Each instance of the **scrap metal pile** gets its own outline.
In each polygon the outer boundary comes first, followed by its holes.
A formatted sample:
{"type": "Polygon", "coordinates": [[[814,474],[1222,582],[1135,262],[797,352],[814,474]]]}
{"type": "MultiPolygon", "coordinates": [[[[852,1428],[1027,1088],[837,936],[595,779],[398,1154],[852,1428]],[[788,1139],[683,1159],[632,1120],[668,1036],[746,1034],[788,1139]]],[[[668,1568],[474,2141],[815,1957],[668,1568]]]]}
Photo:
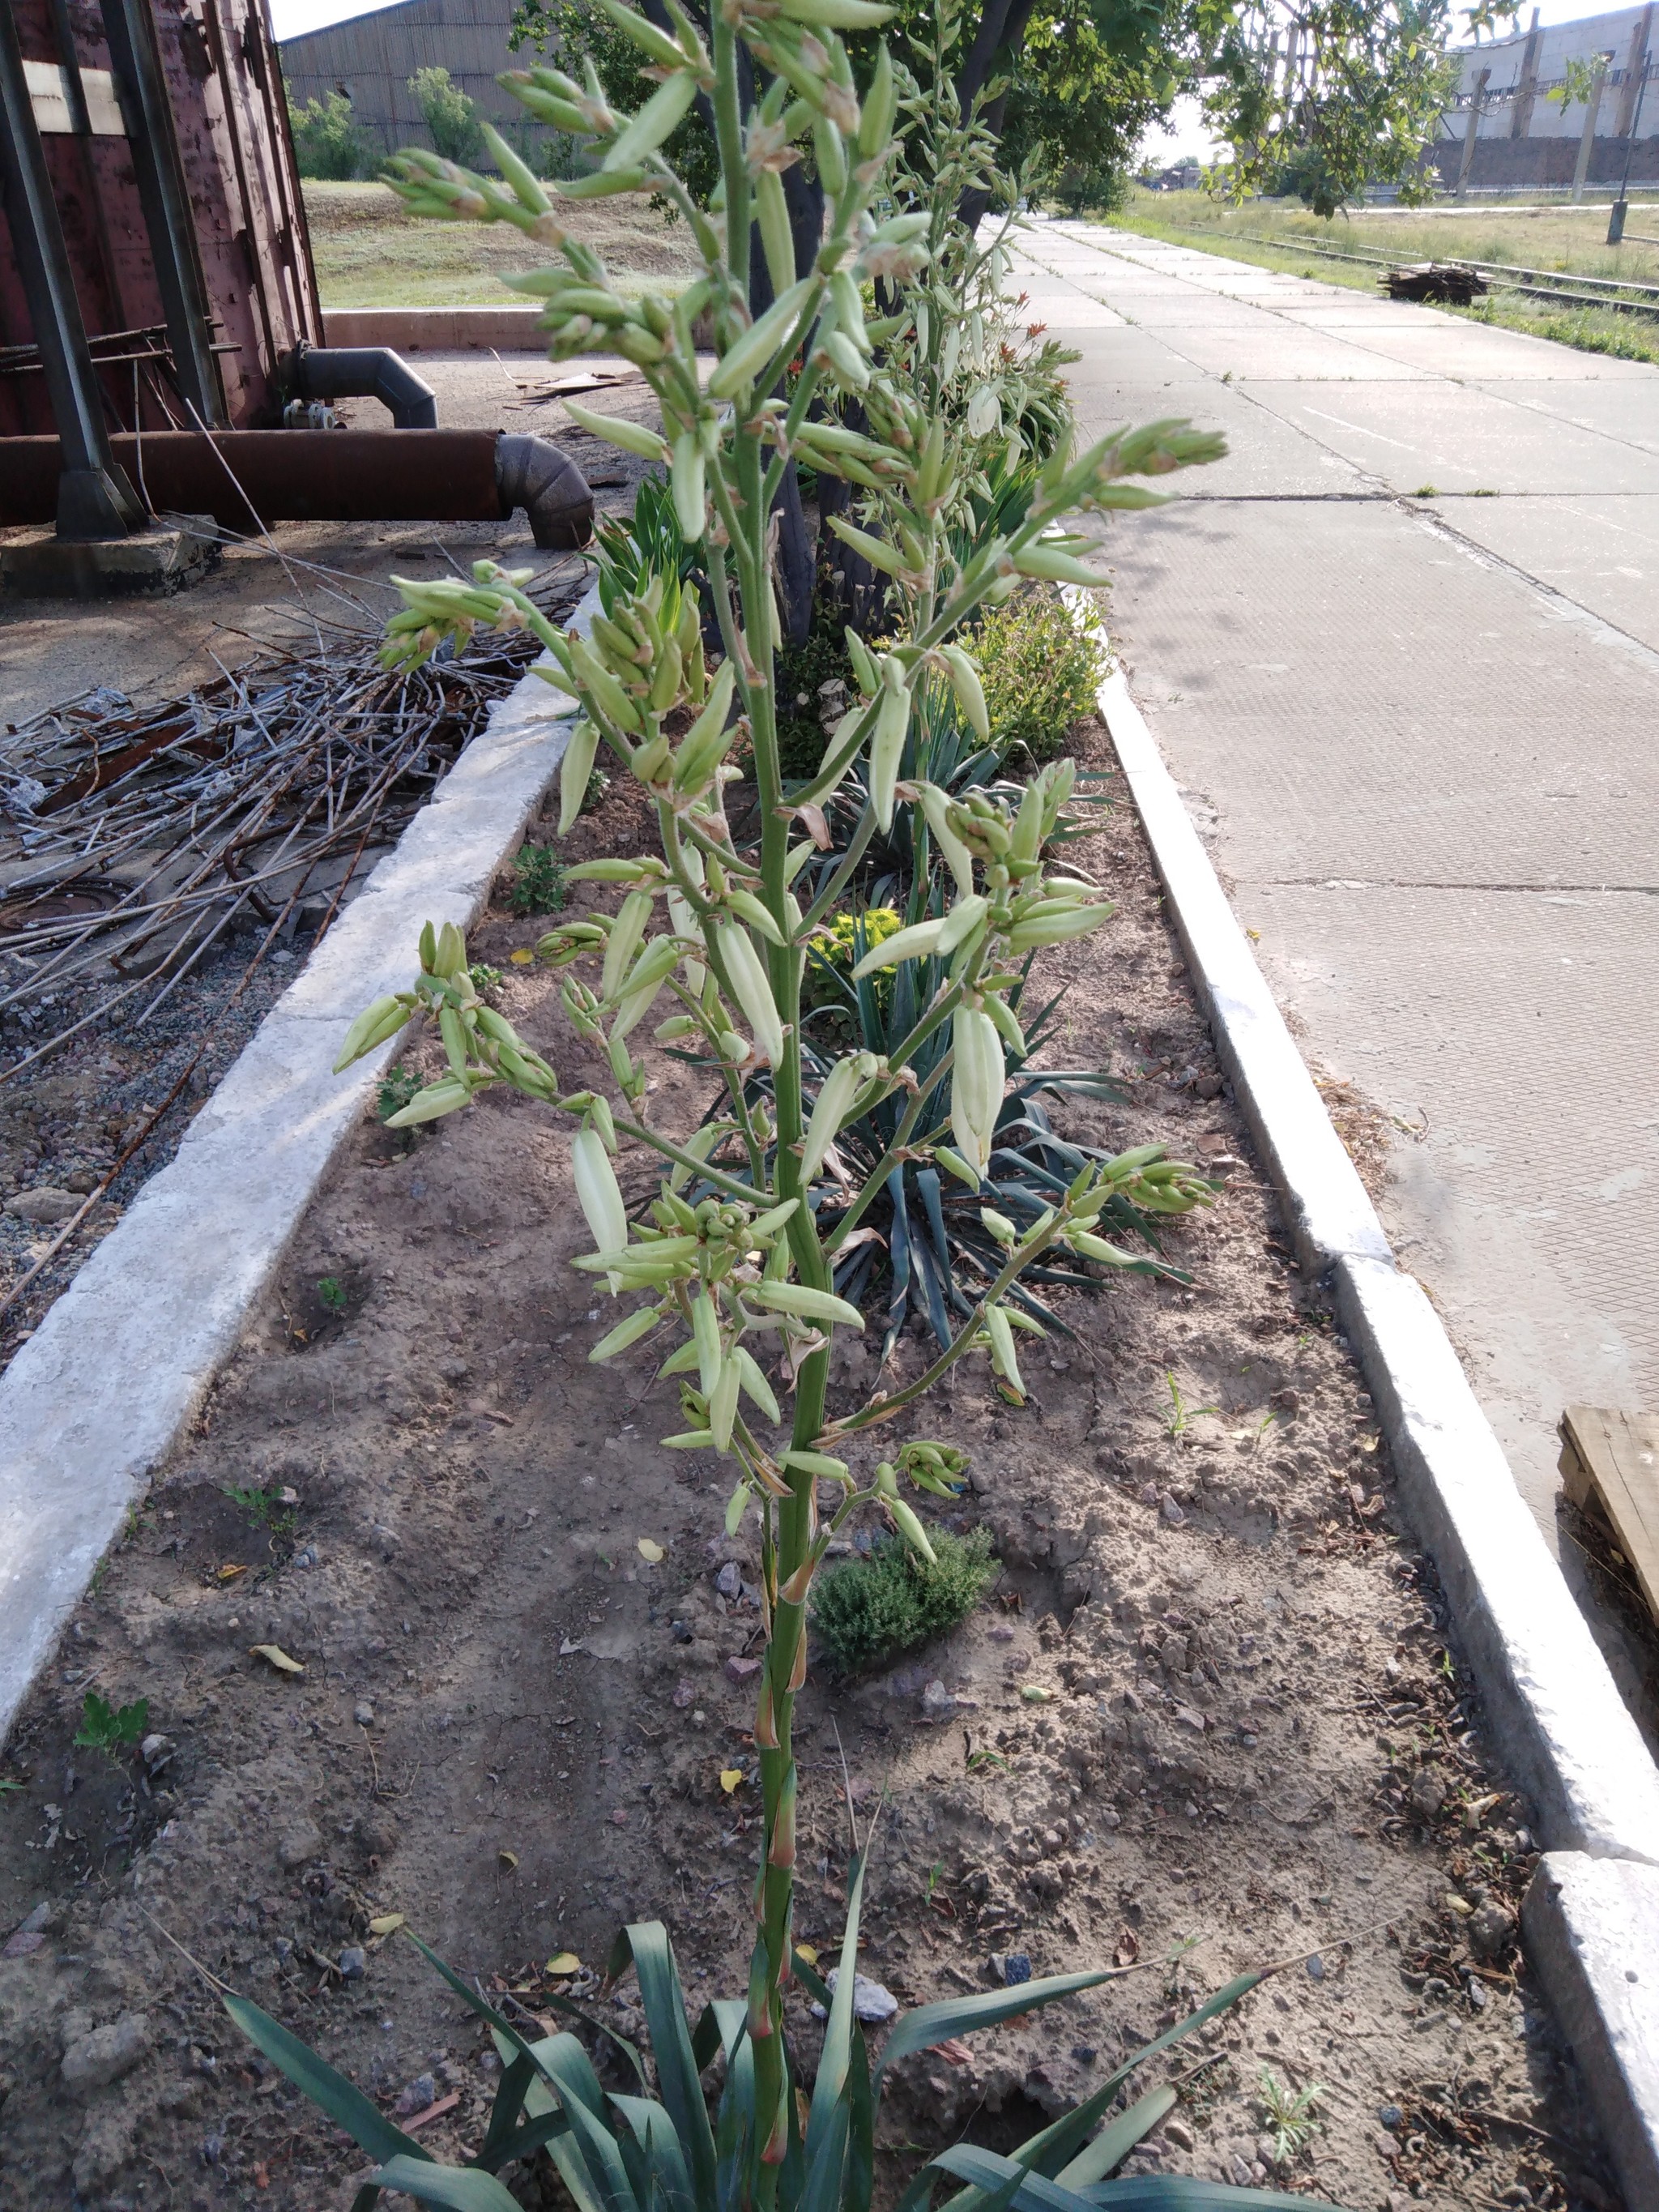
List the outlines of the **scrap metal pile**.
{"type": "MultiPolygon", "coordinates": [[[[0,735],[0,1035],[13,1049],[0,1057],[3,1084],[93,1027],[141,1028],[233,932],[253,932],[252,965],[301,929],[319,935],[536,655],[533,636],[483,635],[467,652],[411,672],[390,674],[378,664],[379,631],[311,621],[311,643],[264,654],[185,696],[138,710],[119,692],[96,690],[0,735]]],[[[548,610],[557,617],[574,602],[583,565],[573,562],[546,577],[548,610]]]]}

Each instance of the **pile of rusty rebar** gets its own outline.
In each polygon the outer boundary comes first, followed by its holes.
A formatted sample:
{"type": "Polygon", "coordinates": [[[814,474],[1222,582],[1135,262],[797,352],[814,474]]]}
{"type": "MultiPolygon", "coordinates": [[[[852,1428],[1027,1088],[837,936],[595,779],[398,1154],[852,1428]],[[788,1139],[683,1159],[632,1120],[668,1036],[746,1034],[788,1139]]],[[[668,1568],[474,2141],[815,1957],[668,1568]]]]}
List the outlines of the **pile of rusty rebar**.
{"type": "MultiPolygon", "coordinates": [[[[312,622],[309,645],[268,653],[182,697],[137,710],[118,692],[94,691],[0,736],[0,1012],[15,1049],[0,1055],[3,1084],[92,1027],[141,1028],[235,926],[253,929],[269,951],[301,926],[319,935],[536,654],[533,636],[482,635],[465,653],[403,674],[380,668],[374,630],[312,622]]],[[[557,618],[574,599],[583,565],[574,561],[546,577],[548,610],[557,618]]]]}

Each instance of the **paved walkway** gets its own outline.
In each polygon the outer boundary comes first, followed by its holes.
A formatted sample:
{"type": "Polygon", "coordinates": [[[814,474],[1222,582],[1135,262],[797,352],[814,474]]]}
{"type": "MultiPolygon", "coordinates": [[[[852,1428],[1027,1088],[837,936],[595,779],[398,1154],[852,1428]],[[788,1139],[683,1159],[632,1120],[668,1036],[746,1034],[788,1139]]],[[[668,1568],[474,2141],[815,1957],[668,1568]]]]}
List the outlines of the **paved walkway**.
{"type": "Polygon", "coordinates": [[[1401,1255],[1438,1303],[1539,1522],[1555,1543],[1556,1423],[1566,1402],[1659,1407],[1659,369],[1588,355],[1445,314],[1091,226],[1051,223],[1025,234],[1018,277],[1036,315],[1084,354],[1071,379],[1084,433],[1171,414],[1226,432],[1229,458],[1182,482],[1180,505],[1110,524],[1113,622],[1137,698],[1212,843],[1236,903],[1312,1062],[1428,1133],[1397,1141],[1385,1216],[1401,1255]]]}

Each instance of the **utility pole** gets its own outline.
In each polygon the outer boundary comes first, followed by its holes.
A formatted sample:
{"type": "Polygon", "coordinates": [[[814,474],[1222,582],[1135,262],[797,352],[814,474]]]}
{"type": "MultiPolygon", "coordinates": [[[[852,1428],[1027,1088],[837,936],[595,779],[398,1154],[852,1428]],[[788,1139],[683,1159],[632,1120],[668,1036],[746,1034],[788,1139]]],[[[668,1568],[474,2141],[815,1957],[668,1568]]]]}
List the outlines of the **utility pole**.
{"type": "Polygon", "coordinates": [[[1650,51],[1644,49],[1641,57],[1640,75],[1636,88],[1622,179],[1618,198],[1612,209],[1606,243],[1611,246],[1620,243],[1624,234],[1627,210],[1630,175],[1646,88],[1651,65],[1650,51]]]}
{"type": "Polygon", "coordinates": [[[1467,198],[1468,180],[1474,158],[1485,93],[1492,73],[1488,65],[1478,72],[1472,92],[1463,150],[1460,165],[1455,196],[1459,201],[1467,198]]]}
{"type": "Polygon", "coordinates": [[[1601,107],[1611,54],[1597,56],[1595,76],[1586,109],[1586,114],[1574,176],[1571,201],[1576,204],[1582,202],[1594,148],[1601,107]]]}

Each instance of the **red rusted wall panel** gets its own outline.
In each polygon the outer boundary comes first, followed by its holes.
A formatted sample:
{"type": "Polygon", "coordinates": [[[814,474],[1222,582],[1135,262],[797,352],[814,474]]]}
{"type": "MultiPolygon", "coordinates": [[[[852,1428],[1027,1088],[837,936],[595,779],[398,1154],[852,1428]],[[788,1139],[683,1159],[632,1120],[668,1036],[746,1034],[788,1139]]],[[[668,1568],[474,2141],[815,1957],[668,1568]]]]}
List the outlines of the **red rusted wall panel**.
{"type": "MultiPolygon", "coordinates": [[[[218,339],[236,349],[220,356],[230,419],[238,428],[276,422],[280,404],[279,365],[299,341],[322,343],[321,317],[265,0],[150,0],[218,339]]],[[[163,319],[130,151],[125,137],[46,133],[43,142],[88,336],[155,325],[163,319]]],[[[0,374],[0,435],[52,430],[40,374],[0,374]]],[[[3,216],[0,215],[0,345],[25,343],[33,337],[3,216]]],[[[0,0],[13,7],[26,59],[59,64],[47,0],[0,0]]],[[[173,391],[155,368],[138,369],[137,417],[146,429],[188,425],[173,391]]],[[[70,0],[78,66],[107,71],[110,60],[97,0],[70,0]]],[[[124,363],[100,370],[112,427],[132,428],[135,419],[134,364],[124,363]]]]}

